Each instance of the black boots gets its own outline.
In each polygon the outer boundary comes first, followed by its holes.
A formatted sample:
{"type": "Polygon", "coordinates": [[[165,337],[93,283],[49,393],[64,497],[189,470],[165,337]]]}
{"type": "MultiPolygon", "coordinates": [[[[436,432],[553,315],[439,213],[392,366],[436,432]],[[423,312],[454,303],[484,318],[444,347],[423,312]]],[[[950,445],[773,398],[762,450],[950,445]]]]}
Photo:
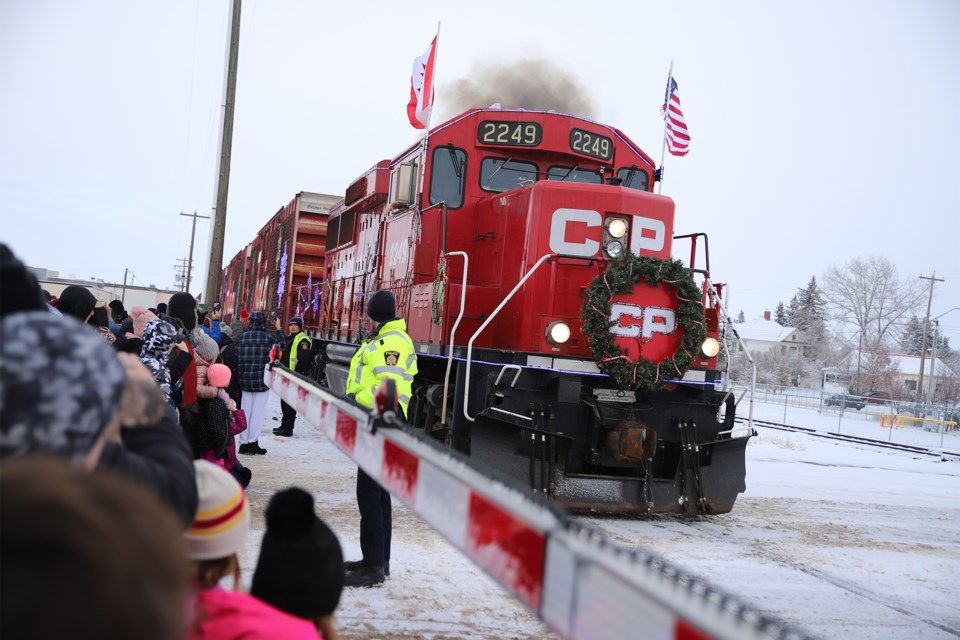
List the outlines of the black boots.
{"type": "Polygon", "coordinates": [[[344,587],[370,587],[384,583],[386,575],[386,565],[382,567],[378,566],[375,567],[364,565],[358,561],[345,563],[346,573],[344,579],[344,587]]]}
{"type": "MultiPolygon", "coordinates": [[[[359,568],[364,566],[362,560],[355,561],[348,561],[344,562],[344,566],[345,572],[349,572],[357,570],[359,568]]],[[[388,559],[383,566],[383,571],[385,576],[388,577],[390,576],[390,564],[388,559]]]]}
{"type": "Polygon", "coordinates": [[[241,454],[258,455],[263,455],[267,453],[267,449],[261,448],[257,442],[248,443],[239,445],[237,452],[241,454]]]}
{"type": "Polygon", "coordinates": [[[273,434],[277,436],[286,437],[292,437],[293,433],[293,429],[291,428],[278,427],[273,429],[273,434]]]}

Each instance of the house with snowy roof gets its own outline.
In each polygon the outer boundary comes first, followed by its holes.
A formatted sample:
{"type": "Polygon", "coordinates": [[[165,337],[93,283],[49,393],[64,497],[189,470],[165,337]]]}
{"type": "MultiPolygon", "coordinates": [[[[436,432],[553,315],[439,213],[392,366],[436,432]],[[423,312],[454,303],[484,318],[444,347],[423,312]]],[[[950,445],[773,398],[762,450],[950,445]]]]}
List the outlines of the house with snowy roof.
{"type": "MultiPolygon", "coordinates": [[[[791,351],[800,351],[804,345],[796,328],[782,326],[772,319],[770,311],[765,311],[763,316],[743,323],[732,323],[733,327],[751,354],[774,351],[785,353],[791,351]]],[[[730,353],[738,353],[743,351],[743,347],[734,339],[730,339],[730,353]]]]}
{"type": "MultiPolygon", "coordinates": [[[[901,383],[907,390],[916,391],[919,382],[921,357],[918,355],[891,354],[887,356],[891,363],[890,368],[894,370],[894,384],[901,383]]],[[[938,357],[935,361],[928,357],[924,359],[924,380],[923,384],[926,389],[930,382],[930,377],[934,379],[935,388],[939,389],[944,381],[955,376],[951,368],[938,357]]],[[[842,362],[843,366],[850,368],[856,367],[857,361],[857,353],[854,349],[842,362]]],[[[862,355],[861,369],[867,369],[874,354],[864,351],[862,355]]]]}

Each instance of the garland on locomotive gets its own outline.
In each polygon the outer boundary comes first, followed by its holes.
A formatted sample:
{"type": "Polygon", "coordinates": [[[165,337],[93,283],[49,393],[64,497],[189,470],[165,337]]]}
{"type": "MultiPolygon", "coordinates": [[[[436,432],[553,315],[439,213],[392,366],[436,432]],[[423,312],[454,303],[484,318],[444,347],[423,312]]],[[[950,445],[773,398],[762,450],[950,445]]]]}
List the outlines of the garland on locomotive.
{"type": "Polygon", "coordinates": [[[432,129],[426,138],[392,160],[381,161],[352,183],[328,220],[320,338],[326,342],[325,382],[342,394],[349,360],[362,338],[374,329],[364,315],[365,296],[383,287],[393,291],[418,351],[419,368],[408,420],[415,427],[572,508],[631,513],[680,512],[695,514],[728,512],[744,486],[745,445],[752,433],[735,433],[733,397],[717,389],[721,289],[709,281],[709,267],[695,269],[699,234],[692,235],[689,267],[670,257],[674,238],[674,202],[651,191],[656,175],[654,162],[617,129],[574,116],[550,112],[475,109],[432,129]]]}

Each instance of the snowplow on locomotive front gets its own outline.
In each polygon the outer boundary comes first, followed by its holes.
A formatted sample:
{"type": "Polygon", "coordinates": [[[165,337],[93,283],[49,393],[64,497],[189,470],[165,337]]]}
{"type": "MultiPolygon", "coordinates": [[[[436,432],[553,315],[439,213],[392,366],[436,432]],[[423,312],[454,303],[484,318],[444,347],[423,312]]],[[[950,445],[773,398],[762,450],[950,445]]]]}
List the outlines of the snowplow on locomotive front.
{"type": "Polygon", "coordinates": [[[710,282],[708,264],[696,269],[697,248],[706,249],[704,235],[683,236],[692,245],[688,265],[673,259],[674,202],[652,192],[655,164],[619,130],[572,115],[517,110],[475,109],[433,128],[424,140],[393,159],[381,161],[353,182],[328,217],[319,336],[325,344],[325,381],[335,391],[343,393],[350,356],[373,328],[363,314],[366,296],[379,289],[391,289],[417,349],[419,370],[406,420],[415,427],[571,508],[626,513],[726,513],[745,486],[745,446],[752,432],[735,432],[733,397],[717,388],[721,289],[710,282]]]}

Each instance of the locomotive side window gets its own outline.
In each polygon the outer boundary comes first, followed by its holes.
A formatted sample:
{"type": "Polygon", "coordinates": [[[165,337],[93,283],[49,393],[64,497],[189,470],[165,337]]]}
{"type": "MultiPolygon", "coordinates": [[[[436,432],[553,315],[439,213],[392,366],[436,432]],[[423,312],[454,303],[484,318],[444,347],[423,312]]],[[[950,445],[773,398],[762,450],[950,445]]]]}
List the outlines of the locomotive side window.
{"type": "Polygon", "coordinates": [[[465,187],[466,165],[466,151],[461,149],[448,145],[434,150],[432,158],[429,200],[430,204],[437,204],[445,201],[448,209],[459,209],[463,204],[465,187]]]}
{"type": "Polygon", "coordinates": [[[621,181],[622,186],[643,191],[648,191],[649,177],[648,173],[634,165],[628,168],[622,168],[617,171],[617,176],[621,181]]]}
{"type": "Polygon", "coordinates": [[[485,191],[503,192],[530,184],[536,181],[538,177],[537,164],[505,158],[488,157],[483,159],[481,166],[480,185],[485,191]]]}
{"type": "Polygon", "coordinates": [[[574,182],[594,184],[602,184],[603,180],[599,171],[581,169],[577,167],[554,165],[549,168],[547,172],[547,179],[570,182],[574,182]]]}

